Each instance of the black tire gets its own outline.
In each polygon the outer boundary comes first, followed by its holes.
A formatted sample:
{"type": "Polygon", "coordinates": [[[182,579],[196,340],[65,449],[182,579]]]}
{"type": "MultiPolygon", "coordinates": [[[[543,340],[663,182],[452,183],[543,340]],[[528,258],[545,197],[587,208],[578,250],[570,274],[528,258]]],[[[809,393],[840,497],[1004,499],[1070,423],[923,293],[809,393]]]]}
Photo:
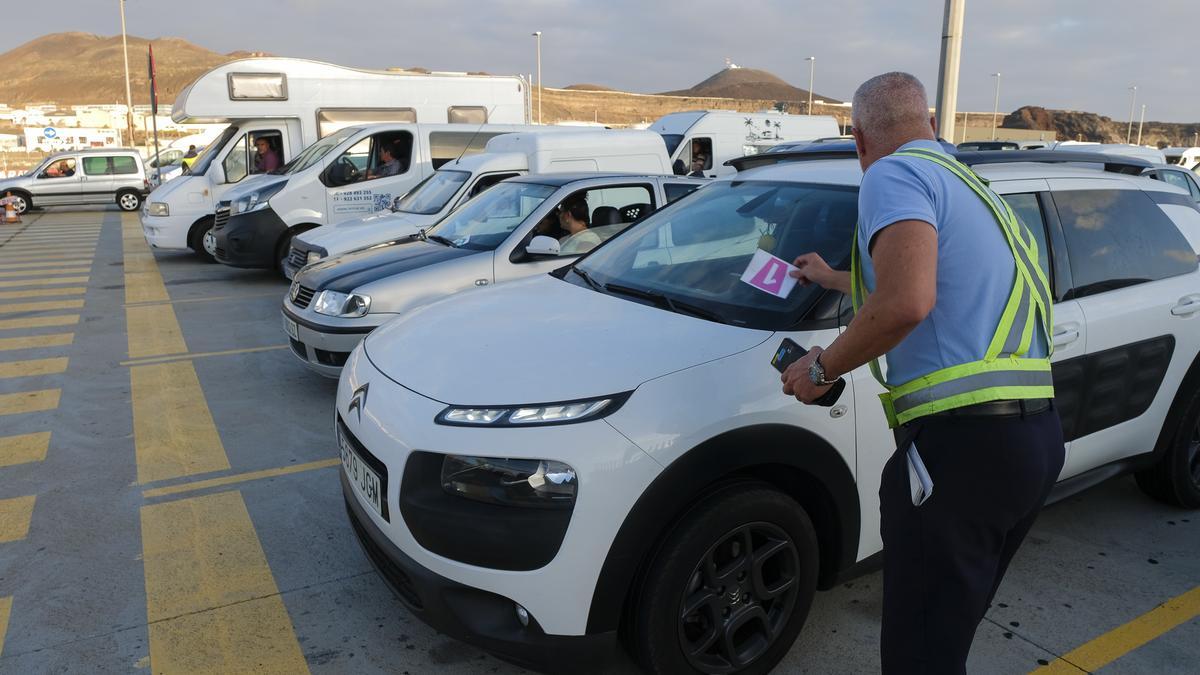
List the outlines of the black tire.
{"type": "Polygon", "coordinates": [[[1192,393],[1175,428],[1171,432],[1170,440],[1165,452],[1157,464],[1136,474],[1137,483],[1145,493],[1168,504],[1189,509],[1200,509],[1200,389],[1192,393]]]}
{"type": "Polygon", "coordinates": [[[202,261],[210,263],[216,263],[217,261],[210,251],[207,250],[204,239],[211,231],[214,223],[212,217],[201,220],[193,226],[189,235],[189,246],[202,261]]]}
{"type": "Polygon", "coordinates": [[[293,230],[289,230],[281,239],[276,248],[275,255],[275,268],[279,275],[286,280],[285,264],[290,251],[291,242],[294,237],[302,231],[294,228],[293,230]]]}
{"type": "Polygon", "coordinates": [[[708,495],[681,519],[658,550],[635,596],[626,637],[630,651],[647,672],[658,674],[731,673],[758,675],[768,673],[786,655],[806,620],[816,588],[819,562],[818,542],[812,522],[799,503],[765,483],[744,483],[728,485],[708,495]],[[735,657],[722,648],[722,634],[733,634],[735,657]],[[685,601],[696,608],[689,612],[685,601]]]}
{"type": "Polygon", "coordinates": [[[11,195],[14,199],[14,207],[18,215],[23,215],[34,208],[32,196],[24,192],[16,191],[12,191],[11,195]]]}
{"type": "Polygon", "coordinates": [[[141,207],[143,199],[140,193],[133,190],[122,190],[116,194],[115,200],[118,206],[122,211],[129,212],[135,212],[141,207]]]}

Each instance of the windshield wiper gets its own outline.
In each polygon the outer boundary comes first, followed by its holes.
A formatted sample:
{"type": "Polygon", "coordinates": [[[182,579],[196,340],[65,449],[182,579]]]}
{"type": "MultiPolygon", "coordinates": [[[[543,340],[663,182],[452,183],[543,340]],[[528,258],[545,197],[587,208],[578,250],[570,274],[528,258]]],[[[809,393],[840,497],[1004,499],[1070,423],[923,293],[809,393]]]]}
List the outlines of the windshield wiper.
{"type": "Polygon", "coordinates": [[[604,289],[610,292],[649,300],[657,305],[674,313],[689,315],[723,324],[731,323],[719,314],[698,306],[672,299],[665,294],[616,284],[610,283],[604,285],[604,289]]]}
{"type": "Polygon", "coordinates": [[[571,271],[578,275],[582,279],[594,290],[602,293],[605,289],[603,285],[591,278],[591,276],[585,271],[577,267],[571,267],[571,271]]]}
{"type": "Polygon", "coordinates": [[[456,244],[449,239],[443,236],[434,234],[436,235],[424,235],[422,238],[427,240],[436,242],[452,248],[457,248],[456,244]]]}

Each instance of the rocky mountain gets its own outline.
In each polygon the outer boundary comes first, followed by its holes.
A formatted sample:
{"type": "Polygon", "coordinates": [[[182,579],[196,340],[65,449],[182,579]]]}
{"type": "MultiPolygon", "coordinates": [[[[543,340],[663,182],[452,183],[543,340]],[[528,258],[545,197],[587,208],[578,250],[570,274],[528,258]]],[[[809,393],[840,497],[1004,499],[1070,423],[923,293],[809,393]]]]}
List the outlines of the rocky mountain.
{"type": "MultiPolygon", "coordinates": [[[[0,55],[0,102],[15,106],[35,102],[51,102],[63,105],[91,103],[123,103],[125,99],[124,66],[121,36],[108,37],[69,31],[39,37],[0,55]]],[[[205,71],[227,61],[263,54],[241,51],[223,55],[181,39],[168,37],[153,40],[159,83],[159,100],[163,103],[172,103],[179,91],[205,71]]],[[[140,37],[128,36],[129,69],[134,104],[149,103],[147,61],[147,46],[151,41],[140,37]]]]}
{"type": "MultiPolygon", "coordinates": [[[[1124,143],[1130,128],[1127,120],[1116,120],[1089,112],[1053,110],[1035,106],[1025,106],[1005,116],[1001,128],[1052,130],[1057,132],[1059,140],[1075,140],[1112,143],[1124,143]]],[[[1195,133],[1200,132],[1200,123],[1171,123],[1148,121],[1142,126],[1142,143],[1149,145],[1161,144],[1192,146],[1195,133]]],[[[1134,122],[1132,130],[1133,141],[1137,141],[1138,123],[1134,122]]]]}
{"type": "MultiPolygon", "coordinates": [[[[752,68],[728,67],[688,89],[666,92],[662,95],[722,98],[771,100],[793,102],[807,101],[809,94],[807,90],[796,87],[770,72],[752,68]]],[[[814,92],[813,98],[834,104],[840,102],[814,92]]]]}

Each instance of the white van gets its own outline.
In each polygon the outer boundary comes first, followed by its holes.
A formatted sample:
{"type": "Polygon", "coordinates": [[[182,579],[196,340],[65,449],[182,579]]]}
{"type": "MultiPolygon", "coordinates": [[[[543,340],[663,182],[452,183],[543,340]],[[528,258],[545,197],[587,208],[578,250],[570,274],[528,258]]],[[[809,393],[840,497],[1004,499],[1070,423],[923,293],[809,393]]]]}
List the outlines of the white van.
{"type": "Polygon", "coordinates": [[[180,123],[225,123],[230,126],[191,164],[188,173],[155,189],[140,218],[146,239],[153,248],[202,251],[203,231],[209,229],[217,203],[230,188],[255,173],[286,164],[307,147],[336,130],[353,125],[384,123],[458,123],[478,125],[485,123],[528,124],[528,86],[519,76],[480,76],[451,73],[417,73],[361,70],[301,59],[271,57],[236,60],[206,72],[179,94],[171,118],[180,123]],[[265,139],[269,150],[260,162],[255,144],[265,139]]]}
{"type": "Polygon", "coordinates": [[[713,177],[734,174],[736,170],[724,164],[727,160],[756,153],[779,143],[811,140],[841,135],[841,130],[833,116],[792,115],[771,111],[750,113],[722,110],[703,110],[668,114],[652,124],[649,129],[662,135],[672,160],[673,171],[678,175],[696,175],[691,164],[694,155],[704,154],[702,176],[713,177]]]}
{"type": "Polygon", "coordinates": [[[1200,167],[1200,147],[1168,147],[1162,149],[1166,159],[1166,163],[1182,166],[1194,170],[1200,167]]]}
{"type": "Polygon", "coordinates": [[[330,256],[407,236],[438,222],[457,206],[502,180],[520,175],[588,171],[670,174],[664,142],[658,134],[648,131],[624,130],[572,130],[565,128],[540,127],[535,131],[498,135],[487,142],[485,152],[443,165],[431,176],[397,202],[394,211],[317,228],[295,236],[283,272],[290,279],[304,265],[330,256]]]}

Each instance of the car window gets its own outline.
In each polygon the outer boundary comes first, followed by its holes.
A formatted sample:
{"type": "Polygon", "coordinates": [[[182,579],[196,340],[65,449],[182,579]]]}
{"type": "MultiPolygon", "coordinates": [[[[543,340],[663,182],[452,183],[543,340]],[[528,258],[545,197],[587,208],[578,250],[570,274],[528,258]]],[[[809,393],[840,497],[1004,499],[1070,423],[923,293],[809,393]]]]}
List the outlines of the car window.
{"type": "Polygon", "coordinates": [[[493,250],[498,246],[548,198],[556,191],[556,187],[530,183],[501,183],[478,197],[467,202],[427,231],[429,236],[443,238],[458,247],[474,250],[493,250]]]}
{"type": "Polygon", "coordinates": [[[1037,193],[1018,193],[1002,195],[1022,224],[1033,234],[1038,246],[1039,263],[1043,271],[1053,287],[1053,281],[1050,269],[1049,252],[1045,222],[1038,198],[1037,193]]]}
{"type": "MultiPolygon", "coordinates": [[[[560,243],[559,256],[574,256],[584,254],[628,227],[636,220],[654,209],[651,187],[647,185],[635,185],[593,189],[575,193],[563,200],[560,207],[582,198],[587,207],[587,228],[575,233],[570,233],[560,229],[558,234],[560,243]]],[[[550,215],[556,218],[558,209],[550,215]]]]}
{"type": "Polygon", "coordinates": [[[471,189],[468,198],[473,197],[502,181],[520,175],[519,173],[497,173],[481,177],[471,189]]]}
{"type": "Polygon", "coordinates": [[[355,183],[405,174],[410,169],[412,153],[412,135],[406,131],[391,131],[378,133],[360,140],[336,158],[330,166],[326,175],[327,183],[334,188],[355,183]]]}
{"type": "Polygon", "coordinates": [[[697,189],[699,185],[695,183],[665,183],[663,187],[667,204],[673,202],[697,189]]]}
{"type": "Polygon", "coordinates": [[[96,176],[105,175],[111,173],[109,163],[109,158],[97,156],[87,156],[82,158],[82,162],[84,173],[91,176],[96,176]]]}
{"type": "Polygon", "coordinates": [[[1187,177],[1181,172],[1170,170],[1159,170],[1158,174],[1164,182],[1191,192],[1190,187],[1190,183],[1187,177]]]}
{"type": "Polygon", "coordinates": [[[1139,190],[1071,190],[1052,193],[1062,226],[1068,251],[1073,285],[1064,295],[1066,299],[1082,297],[1115,289],[1188,273],[1197,269],[1197,254],[1170,219],[1147,194],[1139,190]]]}
{"type": "Polygon", "coordinates": [[[51,161],[42,172],[37,176],[40,178],[65,178],[75,176],[77,166],[76,159],[71,157],[51,161]]]}
{"type": "Polygon", "coordinates": [[[138,169],[136,161],[132,156],[115,156],[111,158],[112,173],[117,175],[134,174],[138,173],[138,169]]]}
{"type": "Polygon", "coordinates": [[[222,163],[226,183],[236,183],[243,179],[247,174],[247,138],[244,134],[235,143],[222,163]]]}
{"type": "Polygon", "coordinates": [[[425,215],[434,214],[440,211],[470,177],[471,173],[464,171],[439,170],[434,172],[418,186],[409,192],[397,202],[395,210],[409,213],[425,215]]]}

